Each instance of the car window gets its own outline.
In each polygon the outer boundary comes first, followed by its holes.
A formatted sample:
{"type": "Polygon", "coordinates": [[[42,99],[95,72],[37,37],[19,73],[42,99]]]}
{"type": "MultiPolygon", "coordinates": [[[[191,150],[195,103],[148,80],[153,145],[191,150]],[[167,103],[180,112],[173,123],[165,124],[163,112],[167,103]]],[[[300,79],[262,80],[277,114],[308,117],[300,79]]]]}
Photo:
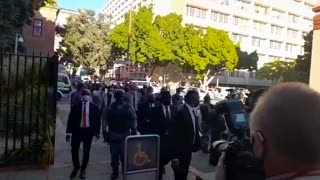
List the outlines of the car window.
{"type": "Polygon", "coordinates": [[[58,82],[62,82],[66,84],[68,84],[68,78],[65,76],[59,75],[58,78],[58,82]]]}

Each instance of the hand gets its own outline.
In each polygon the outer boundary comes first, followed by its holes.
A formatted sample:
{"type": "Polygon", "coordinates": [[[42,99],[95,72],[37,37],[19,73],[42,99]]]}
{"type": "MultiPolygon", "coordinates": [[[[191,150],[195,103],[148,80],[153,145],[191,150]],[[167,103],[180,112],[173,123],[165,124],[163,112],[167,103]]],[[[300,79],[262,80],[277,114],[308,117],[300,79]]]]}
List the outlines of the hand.
{"type": "Polygon", "coordinates": [[[216,175],[215,179],[218,180],[224,180],[226,179],[225,174],[225,167],[224,163],[225,157],[225,152],[222,152],[221,157],[220,155],[219,161],[216,168],[216,175]]]}
{"type": "Polygon", "coordinates": [[[69,143],[70,143],[71,139],[71,135],[66,135],[66,142],[69,143]]]}

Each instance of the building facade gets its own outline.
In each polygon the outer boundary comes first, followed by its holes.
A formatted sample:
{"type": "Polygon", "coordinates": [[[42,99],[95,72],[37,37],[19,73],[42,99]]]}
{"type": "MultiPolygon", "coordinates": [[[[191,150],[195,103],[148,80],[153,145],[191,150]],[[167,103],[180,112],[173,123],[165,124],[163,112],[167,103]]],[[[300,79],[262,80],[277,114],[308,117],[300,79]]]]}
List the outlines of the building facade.
{"type": "Polygon", "coordinates": [[[47,7],[43,7],[38,11],[37,11],[35,15],[32,19],[31,25],[24,25],[22,33],[22,37],[24,41],[23,43],[25,50],[27,54],[33,54],[31,53],[39,54],[41,53],[45,55],[49,54],[50,56],[54,54],[55,51],[59,48],[59,44],[62,39],[56,32],[57,25],[58,26],[62,27],[66,24],[68,16],[77,15],[79,12],[61,8],[47,7]]]}
{"type": "Polygon", "coordinates": [[[183,15],[185,25],[193,25],[199,28],[207,28],[208,26],[227,31],[231,39],[236,43],[240,43],[242,50],[249,52],[257,51],[259,57],[258,68],[262,67],[264,64],[277,59],[282,60],[294,60],[298,55],[303,53],[303,47],[304,41],[303,36],[311,30],[313,26],[313,20],[314,13],[312,9],[316,4],[318,0],[110,0],[103,12],[111,15],[114,23],[118,24],[124,21],[125,14],[129,12],[131,6],[133,10],[137,10],[142,6],[146,6],[153,5],[155,15],[164,15],[173,12],[183,15]]]}

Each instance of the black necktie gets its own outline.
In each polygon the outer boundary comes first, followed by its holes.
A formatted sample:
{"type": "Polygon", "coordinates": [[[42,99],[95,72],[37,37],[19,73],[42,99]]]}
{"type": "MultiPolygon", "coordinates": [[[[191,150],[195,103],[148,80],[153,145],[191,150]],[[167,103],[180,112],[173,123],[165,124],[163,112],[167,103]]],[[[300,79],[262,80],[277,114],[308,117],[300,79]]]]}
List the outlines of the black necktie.
{"type": "Polygon", "coordinates": [[[166,119],[169,120],[170,120],[169,106],[166,106],[166,119]]]}

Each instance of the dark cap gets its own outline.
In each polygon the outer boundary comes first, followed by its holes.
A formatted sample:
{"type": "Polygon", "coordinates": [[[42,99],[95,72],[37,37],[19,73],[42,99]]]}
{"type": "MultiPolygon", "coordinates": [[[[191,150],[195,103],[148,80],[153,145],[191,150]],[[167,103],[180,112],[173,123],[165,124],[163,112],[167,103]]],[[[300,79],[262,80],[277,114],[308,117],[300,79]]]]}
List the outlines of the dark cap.
{"type": "Polygon", "coordinates": [[[86,87],[84,83],[80,82],[82,83],[80,83],[77,85],[77,89],[81,88],[85,88],[86,87]]]}

